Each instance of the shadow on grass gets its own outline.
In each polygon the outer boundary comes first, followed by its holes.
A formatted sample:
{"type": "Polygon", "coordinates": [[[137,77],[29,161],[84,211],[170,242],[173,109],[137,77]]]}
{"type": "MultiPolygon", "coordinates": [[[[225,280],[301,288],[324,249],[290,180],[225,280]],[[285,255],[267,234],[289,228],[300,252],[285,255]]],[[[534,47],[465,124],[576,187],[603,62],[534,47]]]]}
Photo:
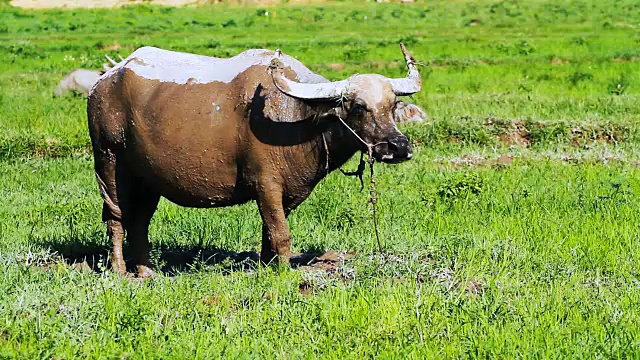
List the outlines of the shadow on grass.
{"type": "MultiPolygon", "coordinates": [[[[239,271],[251,271],[261,266],[259,253],[255,251],[244,251],[238,252],[212,246],[196,247],[156,247],[151,250],[152,259],[156,270],[168,276],[180,274],[197,272],[209,267],[217,268],[224,273],[239,271]]],[[[76,241],[61,241],[49,240],[39,242],[41,247],[54,252],[59,255],[68,266],[79,270],[101,272],[110,269],[110,247],[98,238],[90,237],[76,241]]],[[[316,264],[338,263],[343,260],[333,252],[325,252],[319,249],[310,249],[310,251],[292,255],[290,265],[294,268],[312,267],[316,264]]],[[[129,247],[125,247],[125,259],[128,271],[134,273],[135,267],[129,247]]]]}

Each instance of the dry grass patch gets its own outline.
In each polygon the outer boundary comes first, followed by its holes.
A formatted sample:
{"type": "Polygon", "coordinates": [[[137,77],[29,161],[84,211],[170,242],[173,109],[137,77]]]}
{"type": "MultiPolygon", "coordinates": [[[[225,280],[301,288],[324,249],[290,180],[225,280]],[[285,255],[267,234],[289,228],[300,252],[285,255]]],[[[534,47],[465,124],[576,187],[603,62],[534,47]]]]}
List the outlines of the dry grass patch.
{"type": "MultiPolygon", "coordinates": [[[[76,8],[110,8],[131,5],[150,4],[175,7],[214,4],[244,5],[273,6],[285,3],[283,0],[13,0],[9,3],[13,6],[28,9],[76,8]]],[[[322,3],[327,1],[319,0],[294,0],[285,2],[291,4],[301,4],[322,3]]]]}

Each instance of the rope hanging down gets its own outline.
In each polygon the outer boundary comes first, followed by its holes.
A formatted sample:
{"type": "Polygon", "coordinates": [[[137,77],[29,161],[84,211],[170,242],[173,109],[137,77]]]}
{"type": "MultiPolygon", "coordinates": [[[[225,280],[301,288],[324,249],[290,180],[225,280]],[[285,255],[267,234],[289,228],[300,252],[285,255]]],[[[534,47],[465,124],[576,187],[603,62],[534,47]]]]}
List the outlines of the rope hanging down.
{"type": "Polygon", "coordinates": [[[339,169],[342,173],[343,175],[348,176],[354,176],[358,177],[359,180],[361,185],[361,192],[364,188],[364,183],[363,179],[364,171],[366,166],[366,162],[364,160],[364,154],[362,151],[360,154],[360,159],[359,164],[356,170],[350,172],[346,171],[341,168],[339,169]]]}
{"type": "MultiPolygon", "coordinates": [[[[377,209],[377,202],[378,198],[375,183],[376,185],[374,174],[374,167],[375,159],[373,155],[373,149],[379,144],[370,144],[366,142],[350,127],[346,123],[341,117],[338,117],[342,124],[361,142],[367,147],[367,154],[368,158],[367,161],[369,165],[370,172],[369,193],[369,202],[372,206],[372,214],[375,234],[378,246],[379,252],[383,254],[383,248],[378,228],[377,209]]],[[[364,187],[363,175],[366,165],[364,158],[364,152],[361,152],[360,162],[356,171],[351,172],[347,172],[341,169],[340,170],[345,176],[356,176],[359,178],[361,185],[361,191],[364,187]]]]}

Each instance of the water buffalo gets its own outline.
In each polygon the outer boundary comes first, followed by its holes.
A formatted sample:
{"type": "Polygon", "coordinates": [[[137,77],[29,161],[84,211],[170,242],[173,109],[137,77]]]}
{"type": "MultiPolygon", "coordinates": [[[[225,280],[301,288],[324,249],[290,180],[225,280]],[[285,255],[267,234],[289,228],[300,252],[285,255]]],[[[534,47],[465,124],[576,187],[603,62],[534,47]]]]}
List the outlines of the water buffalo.
{"type": "Polygon", "coordinates": [[[96,70],[78,69],[74,70],[65,76],[65,78],[61,81],[54,91],[54,96],[62,96],[72,90],[81,93],[86,96],[88,95],[90,90],[101,76],[113,66],[118,63],[106,55],[105,56],[106,58],[112,65],[103,64],[103,71],[96,70]]]}
{"type": "Polygon", "coordinates": [[[332,82],[312,72],[299,61],[278,51],[248,50],[232,58],[215,58],[148,47],[140,48],[103,75],[90,92],[87,110],[95,164],[95,172],[103,202],[103,220],[107,222],[107,232],[113,244],[111,263],[114,271],[126,273],[122,249],[125,230],[140,277],[153,275],[149,254],[148,227],[161,196],[181,206],[203,208],[228,206],[256,200],[263,223],[261,262],[288,263],[290,255],[290,234],[287,222],[287,215],[304,201],[318,182],[358,152],[371,149],[375,160],[395,164],[410,159],[413,153],[408,140],[396,127],[394,116],[399,97],[417,93],[421,88],[421,79],[414,60],[401,43],[401,47],[409,72],[406,78],[393,79],[374,74],[358,74],[341,81],[332,82]]]}
{"type": "Polygon", "coordinates": [[[89,91],[97,81],[103,73],[102,71],[81,69],[76,69],[66,75],[64,79],[60,81],[59,85],[55,88],[54,93],[55,96],[63,96],[68,92],[74,90],[84,94],[85,96],[89,94],[89,91]]]}
{"type": "Polygon", "coordinates": [[[422,122],[427,118],[427,114],[419,107],[413,104],[409,104],[401,101],[399,101],[396,106],[395,113],[395,117],[397,122],[405,122],[403,121],[412,122],[422,122]]]}

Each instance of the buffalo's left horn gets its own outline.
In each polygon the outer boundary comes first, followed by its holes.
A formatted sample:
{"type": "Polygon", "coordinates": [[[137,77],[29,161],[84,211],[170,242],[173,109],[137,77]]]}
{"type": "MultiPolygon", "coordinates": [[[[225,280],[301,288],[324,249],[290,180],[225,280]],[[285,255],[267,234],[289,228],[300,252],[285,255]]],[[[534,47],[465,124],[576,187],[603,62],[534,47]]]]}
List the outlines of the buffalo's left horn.
{"type": "Polygon", "coordinates": [[[111,58],[107,55],[105,54],[106,59],[113,65],[115,65],[113,66],[117,65],[117,62],[111,58]]]}
{"type": "Polygon", "coordinates": [[[414,58],[410,54],[403,43],[399,43],[409,71],[406,78],[394,79],[388,79],[393,88],[394,93],[399,96],[404,96],[411,95],[419,91],[422,86],[422,81],[414,58]]]}
{"type": "Polygon", "coordinates": [[[346,96],[349,84],[347,80],[332,82],[310,84],[312,83],[301,83],[287,79],[284,75],[284,65],[280,59],[276,57],[271,62],[269,68],[271,72],[274,83],[279,90],[288,95],[299,99],[318,100],[335,100],[346,96]]]}

